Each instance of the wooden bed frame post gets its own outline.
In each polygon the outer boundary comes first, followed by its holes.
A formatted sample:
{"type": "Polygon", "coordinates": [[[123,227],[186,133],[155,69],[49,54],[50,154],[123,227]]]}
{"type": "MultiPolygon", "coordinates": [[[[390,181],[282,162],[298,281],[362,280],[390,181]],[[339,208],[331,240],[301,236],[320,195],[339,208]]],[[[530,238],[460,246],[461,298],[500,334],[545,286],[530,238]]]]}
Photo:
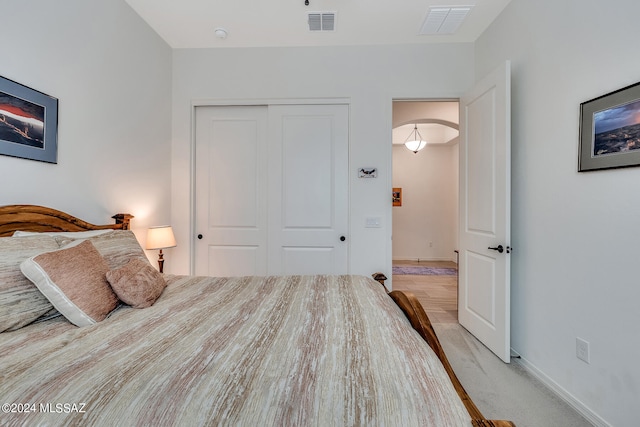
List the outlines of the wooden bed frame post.
{"type": "Polygon", "coordinates": [[[387,278],[384,274],[380,272],[377,272],[372,274],[372,278],[376,281],[383,285],[385,288],[386,290],[385,280],[386,282],[387,278]]]}
{"type": "Polygon", "coordinates": [[[130,222],[133,217],[134,219],[134,215],[124,213],[120,213],[113,216],[111,217],[115,220],[116,224],[123,224],[122,229],[125,230],[129,230],[130,228],[130,222]]]}

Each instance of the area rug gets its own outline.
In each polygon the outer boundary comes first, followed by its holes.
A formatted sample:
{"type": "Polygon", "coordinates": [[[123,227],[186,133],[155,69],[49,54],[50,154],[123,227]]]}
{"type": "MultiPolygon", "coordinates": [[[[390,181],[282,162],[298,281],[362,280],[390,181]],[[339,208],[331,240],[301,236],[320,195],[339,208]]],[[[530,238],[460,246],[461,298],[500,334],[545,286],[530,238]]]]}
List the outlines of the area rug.
{"type": "Polygon", "coordinates": [[[457,269],[453,268],[422,267],[414,266],[407,266],[403,267],[392,267],[392,274],[403,275],[457,275],[457,269]]]}

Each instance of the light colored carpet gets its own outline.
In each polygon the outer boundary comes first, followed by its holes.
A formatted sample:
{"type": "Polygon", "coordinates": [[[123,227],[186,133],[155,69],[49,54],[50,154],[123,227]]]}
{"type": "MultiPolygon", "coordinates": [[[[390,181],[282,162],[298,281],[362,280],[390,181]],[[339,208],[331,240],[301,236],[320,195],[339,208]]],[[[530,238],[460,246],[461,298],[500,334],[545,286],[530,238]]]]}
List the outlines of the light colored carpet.
{"type": "Polygon", "coordinates": [[[593,426],[589,422],[529,373],[519,364],[517,359],[512,359],[512,364],[505,364],[459,324],[451,323],[433,323],[434,329],[457,376],[474,402],[487,419],[506,419],[515,423],[517,427],[547,427],[551,426],[574,427],[593,426]]]}

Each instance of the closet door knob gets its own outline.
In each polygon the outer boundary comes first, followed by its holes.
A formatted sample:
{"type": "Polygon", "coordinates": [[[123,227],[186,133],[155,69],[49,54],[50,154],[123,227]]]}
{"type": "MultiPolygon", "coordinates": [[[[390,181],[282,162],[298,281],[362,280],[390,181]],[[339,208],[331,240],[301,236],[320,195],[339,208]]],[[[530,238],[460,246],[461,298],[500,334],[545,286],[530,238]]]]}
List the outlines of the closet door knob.
{"type": "Polygon", "coordinates": [[[202,234],[198,234],[197,237],[200,241],[203,237],[203,235],[202,234]]]}
{"type": "Polygon", "coordinates": [[[343,235],[344,236],[340,236],[340,241],[344,242],[346,239],[347,238],[343,235]]]}

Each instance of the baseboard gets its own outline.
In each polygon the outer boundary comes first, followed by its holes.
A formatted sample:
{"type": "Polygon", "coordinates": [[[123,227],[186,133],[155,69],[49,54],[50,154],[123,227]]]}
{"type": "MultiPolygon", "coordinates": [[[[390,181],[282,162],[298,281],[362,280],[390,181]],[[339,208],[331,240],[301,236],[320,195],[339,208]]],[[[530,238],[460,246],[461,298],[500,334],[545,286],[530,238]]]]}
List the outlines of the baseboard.
{"type": "Polygon", "coordinates": [[[510,351],[518,357],[517,362],[522,365],[524,369],[541,382],[555,394],[569,405],[596,427],[613,427],[579,400],[566,390],[546,375],[533,364],[526,359],[520,356],[514,349],[510,351]]]}

